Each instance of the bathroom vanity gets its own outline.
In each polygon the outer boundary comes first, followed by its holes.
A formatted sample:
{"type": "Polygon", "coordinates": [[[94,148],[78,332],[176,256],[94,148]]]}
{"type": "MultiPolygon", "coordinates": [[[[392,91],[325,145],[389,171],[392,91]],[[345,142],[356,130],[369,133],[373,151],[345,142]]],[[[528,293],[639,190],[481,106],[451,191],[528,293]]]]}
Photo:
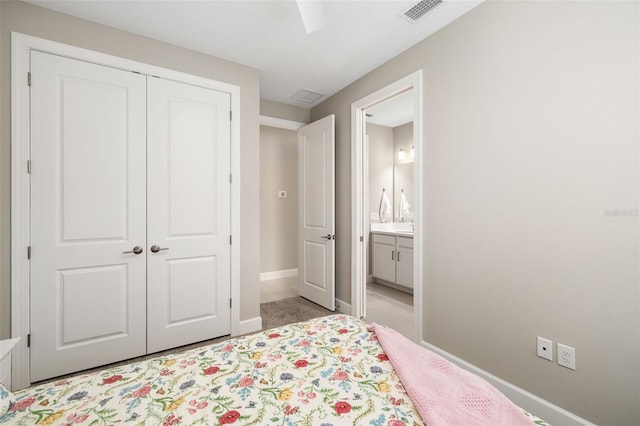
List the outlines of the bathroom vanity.
{"type": "Polygon", "coordinates": [[[371,235],[371,245],[372,277],[378,280],[393,284],[403,290],[413,292],[413,233],[411,230],[393,229],[377,229],[372,226],[371,235]]]}

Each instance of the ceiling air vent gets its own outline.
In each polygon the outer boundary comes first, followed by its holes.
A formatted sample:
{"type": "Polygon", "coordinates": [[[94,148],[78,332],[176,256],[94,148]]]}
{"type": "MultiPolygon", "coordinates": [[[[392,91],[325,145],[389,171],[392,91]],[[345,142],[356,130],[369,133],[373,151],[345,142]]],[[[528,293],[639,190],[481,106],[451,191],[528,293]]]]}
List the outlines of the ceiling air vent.
{"type": "Polygon", "coordinates": [[[292,95],[291,98],[298,101],[308,103],[312,103],[324,96],[323,94],[315,92],[305,89],[301,89],[292,95]]]}
{"type": "Polygon", "coordinates": [[[411,23],[415,23],[427,13],[437,6],[443,3],[443,0],[423,0],[421,1],[402,13],[402,17],[411,23]]]}

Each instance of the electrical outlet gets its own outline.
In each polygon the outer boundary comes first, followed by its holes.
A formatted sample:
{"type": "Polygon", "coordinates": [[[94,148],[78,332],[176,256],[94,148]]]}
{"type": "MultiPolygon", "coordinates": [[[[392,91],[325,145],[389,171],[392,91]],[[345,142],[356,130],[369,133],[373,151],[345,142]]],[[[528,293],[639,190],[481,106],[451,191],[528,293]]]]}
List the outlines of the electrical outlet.
{"type": "Polygon", "coordinates": [[[553,362],[553,343],[551,340],[538,336],[537,339],[537,356],[548,360],[553,362]]]}
{"type": "Polygon", "coordinates": [[[567,368],[574,370],[576,370],[575,348],[562,344],[558,343],[557,346],[558,358],[557,360],[558,364],[567,368]]]}

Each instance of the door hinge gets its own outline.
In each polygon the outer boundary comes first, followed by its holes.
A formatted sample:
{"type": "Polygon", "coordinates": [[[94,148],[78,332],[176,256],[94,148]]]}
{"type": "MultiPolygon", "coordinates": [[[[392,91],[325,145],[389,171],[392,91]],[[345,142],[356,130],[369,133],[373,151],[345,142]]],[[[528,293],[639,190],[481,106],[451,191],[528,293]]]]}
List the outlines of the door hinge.
{"type": "Polygon", "coordinates": [[[31,174],[31,160],[27,160],[27,173],[30,174],[31,174]]]}
{"type": "Polygon", "coordinates": [[[31,72],[28,72],[27,75],[27,80],[28,86],[31,86],[32,83],[30,82],[32,81],[31,78],[31,72]]]}
{"type": "Polygon", "coordinates": [[[229,244],[232,245],[232,237],[230,234],[229,239],[229,244]]]}
{"type": "Polygon", "coordinates": [[[31,336],[29,333],[27,336],[27,347],[30,347],[31,345],[31,336]]]}
{"type": "Polygon", "coordinates": [[[360,236],[360,242],[363,242],[364,241],[364,237],[362,236],[360,236]]]}
{"type": "Polygon", "coordinates": [[[229,112],[229,118],[231,122],[233,118],[232,117],[232,111],[229,112]]]}
{"type": "Polygon", "coordinates": [[[232,308],[232,299],[230,298],[229,300],[230,308],[232,308]]]}
{"type": "Polygon", "coordinates": [[[27,249],[27,258],[30,259],[31,259],[31,246],[28,246],[27,249]]]}
{"type": "Polygon", "coordinates": [[[229,182],[231,185],[232,181],[232,174],[229,174],[229,182]]]}

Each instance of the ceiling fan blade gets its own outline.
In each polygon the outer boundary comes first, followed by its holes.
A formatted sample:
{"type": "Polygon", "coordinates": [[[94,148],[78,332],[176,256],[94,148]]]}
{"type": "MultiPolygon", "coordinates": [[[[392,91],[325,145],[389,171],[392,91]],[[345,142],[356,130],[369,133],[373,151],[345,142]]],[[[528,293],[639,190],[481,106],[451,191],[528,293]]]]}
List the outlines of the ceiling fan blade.
{"type": "Polygon", "coordinates": [[[322,0],[297,0],[297,4],[306,30],[308,34],[312,33],[323,28],[326,24],[322,0]]]}

